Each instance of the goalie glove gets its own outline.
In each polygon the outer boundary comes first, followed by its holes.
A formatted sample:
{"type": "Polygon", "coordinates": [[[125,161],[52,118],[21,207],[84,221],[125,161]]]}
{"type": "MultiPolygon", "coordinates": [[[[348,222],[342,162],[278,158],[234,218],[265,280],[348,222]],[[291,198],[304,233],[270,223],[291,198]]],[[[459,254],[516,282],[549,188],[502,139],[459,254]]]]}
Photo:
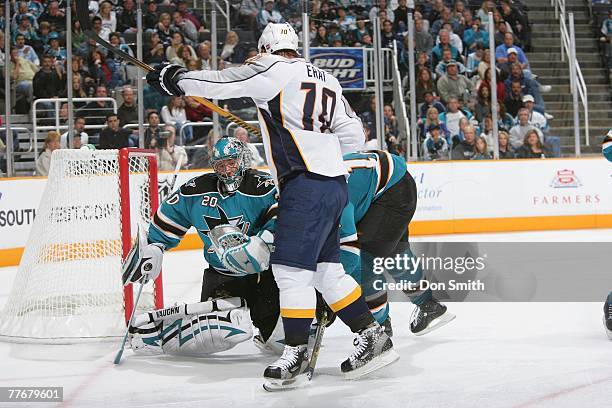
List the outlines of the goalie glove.
{"type": "Polygon", "coordinates": [[[188,72],[186,69],[179,65],[171,64],[161,64],[156,66],[154,71],[149,72],[146,76],[147,83],[157,91],[163,95],[180,96],[185,94],[177,84],[181,78],[183,73],[188,72]]]}
{"type": "Polygon", "coordinates": [[[222,263],[231,272],[227,275],[236,276],[243,276],[251,274],[258,274],[268,269],[270,256],[270,250],[264,241],[259,236],[248,236],[244,234],[236,227],[229,225],[221,225],[214,228],[210,231],[209,236],[212,242],[213,249],[222,263]]]}
{"type": "Polygon", "coordinates": [[[147,239],[147,235],[144,228],[139,227],[136,242],[128,254],[122,266],[122,280],[124,285],[135,282],[139,282],[144,278],[143,283],[153,280],[158,276],[161,271],[163,255],[163,245],[155,243],[149,244],[147,239]]]}

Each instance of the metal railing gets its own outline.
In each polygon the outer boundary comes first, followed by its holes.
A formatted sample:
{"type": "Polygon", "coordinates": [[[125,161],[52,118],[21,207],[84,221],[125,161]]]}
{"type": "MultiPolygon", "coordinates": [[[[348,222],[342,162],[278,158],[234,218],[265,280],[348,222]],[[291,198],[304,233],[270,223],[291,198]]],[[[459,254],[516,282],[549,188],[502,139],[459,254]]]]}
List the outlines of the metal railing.
{"type": "MultiPolygon", "coordinates": [[[[578,60],[575,56],[575,34],[573,28],[573,13],[569,13],[570,25],[569,30],[566,23],[566,9],[565,0],[551,0],[551,6],[554,6],[555,13],[555,17],[559,19],[561,38],[561,61],[565,62],[567,57],[569,66],[570,84],[570,91],[575,95],[576,89],[584,110],[585,142],[586,146],[590,146],[589,129],[588,94],[587,87],[578,60]]],[[[575,134],[578,140],[576,142],[576,155],[580,156],[579,127],[579,122],[574,124],[575,128],[575,134]]],[[[575,118],[579,115],[577,103],[574,103],[573,109],[575,118]]]]}
{"type": "MultiPolygon", "coordinates": [[[[33,145],[35,157],[38,157],[38,132],[54,130],[58,131],[69,128],[69,124],[63,125],[60,124],[60,109],[62,104],[67,102],[68,98],[53,98],[45,99],[41,98],[33,101],[32,110],[32,121],[33,125],[32,130],[33,145]],[[54,115],[54,125],[38,125],[38,119],[42,119],[38,115],[40,111],[36,108],[43,103],[50,103],[53,105],[54,115]]],[[[73,102],[87,102],[98,101],[111,102],[114,113],[117,113],[117,103],[115,99],[108,97],[102,98],[72,98],[73,102]]],[[[100,129],[105,127],[105,125],[90,125],[85,127],[88,129],[100,129]]],[[[49,119],[47,116],[43,119],[49,119]]]]}
{"type": "Polygon", "coordinates": [[[208,126],[212,128],[214,126],[214,122],[184,122],[181,127],[178,136],[177,134],[178,140],[177,144],[181,145],[185,145],[183,144],[185,129],[188,128],[199,127],[203,127],[208,126]]]}
{"type": "MultiPolygon", "coordinates": [[[[405,153],[406,161],[411,157],[416,158],[418,154],[414,149],[417,146],[411,144],[412,141],[416,134],[412,134],[407,115],[407,111],[403,93],[401,75],[399,70],[397,44],[394,41],[393,56],[392,60],[393,64],[393,72],[395,79],[393,82],[393,104],[401,136],[404,136],[406,149],[405,153]]],[[[399,139],[397,143],[401,143],[399,139]]]]}
{"type": "MultiPolygon", "coordinates": [[[[25,133],[28,134],[29,144],[29,148],[25,151],[16,151],[10,152],[14,155],[18,155],[27,153],[32,151],[33,147],[33,141],[32,134],[29,130],[28,128],[24,127],[10,126],[10,130],[13,132],[17,132],[17,134],[21,133],[25,133]]],[[[0,132],[6,132],[6,128],[5,126],[1,126],[0,128],[0,132]]],[[[19,146],[19,145],[13,147],[15,151],[19,146]]],[[[8,139],[9,135],[5,134],[8,139]]],[[[12,133],[11,135],[10,134],[12,140],[12,133]]]]}
{"type": "MultiPolygon", "coordinates": [[[[382,68],[382,77],[383,85],[391,85],[393,82],[393,59],[394,57],[393,50],[389,48],[381,48],[382,68]]],[[[364,67],[365,73],[364,75],[367,86],[374,86],[375,81],[374,58],[374,48],[365,48],[365,62],[364,67]]]]}
{"type": "MultiPolygon", "coordinates": [[[[223,0],[225,7],[219,3],[221,1],[210,1],[214,6],[221,14],[225,18],[226,22],[226,32],[231,30],[230,25],[231,27],[230,20],[230,2],[227,0],[223,0]]],[[[207,7],[209,0],[202,0],[202,12],[204,21],[210,26],[210,22],[206,19],[207,11],[207,7]]],[[[194,0],[194,8],[197,8],[197,0],[194,0]]]]}
{"type": "Polygon", "coordinates": [[[0,131],[5,132],[5,136],[7,141],[7,146],[9,138],[13,141],[13,132],[16,132],[18,136],[20,132],[28,134],[29,144],[28,150],[24,152],[19,150],[19,143],[20,139],[17,138],[18,142],[17,145],[12,144],[12,150],[6,149],[4,152],[0,151],[0,158],[6,155],[7,167],[7,175],[9,174],[8,170],[11,169],[11,174],[14,167],[14,160],[15,156],[27,154],[31,151],[33,147],[33,143],[32,134],[27,127],[10,126],[10,132],[7,132],[7,127],[5,126],[0,127],[0,131]]]}

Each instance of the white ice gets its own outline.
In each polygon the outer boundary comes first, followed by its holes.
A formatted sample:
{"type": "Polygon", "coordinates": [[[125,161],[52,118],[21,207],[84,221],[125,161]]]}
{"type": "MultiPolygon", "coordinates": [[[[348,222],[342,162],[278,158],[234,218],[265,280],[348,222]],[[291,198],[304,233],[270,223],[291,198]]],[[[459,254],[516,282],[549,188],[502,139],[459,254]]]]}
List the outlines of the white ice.
{"type": "MultiPolygon", "coordinates": [[[[612,342],[606,338],[601,322],[603,298],[599,303],[452,303],[448,305],[458,318],[447,326],[422,337],[414,337],[407,328],[412,306],[405,303],[393,303],[391,312],[395,330],[394,342],[402,358],[396,364],[360,381],[346,381],[340,376],[339,364],[352,350],[352,335],[338,322],[327,330],[314,379],[306,389],[270,394],[262,389],[262,371],[274,357],[261,355],[251,343],[244,343],[235,349],[208,359],[135,357],[129,349],[118,367],[111,363],[119,343],[71,346],[18,345],[0,342],[0,386],[63,386],[65,407],[251,407],[349,407],[353,408],[436,407],[598,407],[612,407],[612,342]]],[[[199,250],[168,253],[164,262],[166,303],[197,301],[200,290],[202,265],[199,250]]],[[[522,241],[612,241],[612,230],[585,230],[558,232],[473,235],[419,238],[414,239],[522,241]]],[[[0,268],[0,307],[5,303],[17,268],[0,268]]],[[[28,405],[0,403],[2,407],[19,407],[28,405]]],[[[43,407],[49,404],[36,403],[31,406],[43,407]]]]}

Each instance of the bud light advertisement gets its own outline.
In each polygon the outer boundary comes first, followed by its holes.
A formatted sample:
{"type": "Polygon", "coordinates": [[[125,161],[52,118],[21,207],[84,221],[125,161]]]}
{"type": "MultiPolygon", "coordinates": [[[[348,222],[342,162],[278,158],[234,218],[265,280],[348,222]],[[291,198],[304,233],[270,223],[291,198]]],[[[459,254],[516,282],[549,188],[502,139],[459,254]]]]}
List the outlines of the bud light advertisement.
{"type": "Polygon", "coordinates": [[[341,48],[317,47],[310,49],[310,60],[313,65],[329,73],[338,79],[343,89],[360,90],[365,88],[364,48],[341,48]]]}

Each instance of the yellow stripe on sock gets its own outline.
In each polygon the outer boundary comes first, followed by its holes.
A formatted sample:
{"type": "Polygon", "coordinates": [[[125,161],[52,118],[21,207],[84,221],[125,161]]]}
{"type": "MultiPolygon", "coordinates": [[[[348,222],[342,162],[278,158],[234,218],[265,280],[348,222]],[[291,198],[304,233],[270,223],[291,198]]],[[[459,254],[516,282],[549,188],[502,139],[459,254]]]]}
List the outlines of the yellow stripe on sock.
{"type": "Polygon", "coordinates": [[[346,296],[340,300],[330,305],[330,307],[335,313],[342,309],[351,304],[361,296],[361,288],[358,284],[353,291],[346,296]]]}
{"type": "Polygon", "coordinates": [[[280,313],[282,317],[289,318],[314,318],[315,316],[315,309],[291,309],[281,308],[280,313]]]}

